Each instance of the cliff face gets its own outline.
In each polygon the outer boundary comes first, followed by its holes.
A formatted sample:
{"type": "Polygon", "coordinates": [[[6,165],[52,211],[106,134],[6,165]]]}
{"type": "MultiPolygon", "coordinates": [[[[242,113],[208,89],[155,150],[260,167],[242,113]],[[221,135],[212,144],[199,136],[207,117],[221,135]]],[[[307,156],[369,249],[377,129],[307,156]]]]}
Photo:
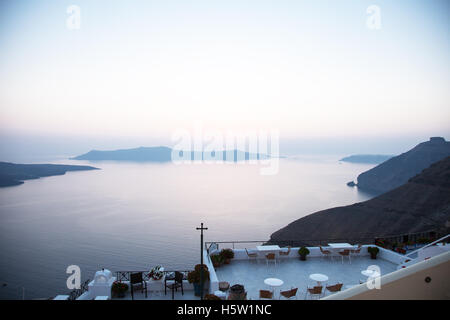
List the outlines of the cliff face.
{"type": "Polygon", "coordinates": [[[372,239],[379,237],[433,230],[448,232],[448,227],[450,220],[450,156],[431,166],[402,186],[370,200],[348,206],[323,210],[297,220],[271,235],[271,242],[287,240],[336,239],[353,239],[357,241],[361,239],[372,239]]]}
{"type": "Polygon", "coordinates": [[[421,143],[409,151],[398,156],[392,158],[369,170],[359,175],[357,179],[358,188],[377,194],[380,194],[394,189],[406,183],[412,177],[418,174],[423,170],[432,164],[446,157],[450,156],[450,143],[444,139],[439,137],[435,137],[426,142],[421,143]]]}

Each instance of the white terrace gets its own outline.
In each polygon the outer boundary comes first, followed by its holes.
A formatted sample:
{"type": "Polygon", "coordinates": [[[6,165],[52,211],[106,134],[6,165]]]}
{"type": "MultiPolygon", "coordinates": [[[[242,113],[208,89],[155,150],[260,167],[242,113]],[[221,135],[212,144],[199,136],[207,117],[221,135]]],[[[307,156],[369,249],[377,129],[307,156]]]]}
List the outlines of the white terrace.
{"type": "MultiPolygon", "coordinates": [[[[356,245],[340,244],[325,246],[321,249],[317,247],[308,247],[310,253],[305,261],[299,260],[298,247],[293,247],[288,254],[279,254],[287,251],[287,248],[249,246],[247,250],[243,249],[233,249],[234,257],[230,263],[214,268],[210,256],[221,251],[216,243],[203,251],[204,262],[210,271],[210,279],[207,291],[224,299],[229,297],[230,291],[220,292],[219,283],[226,282],[231,286],[238,284],[243,285],[247,294],[247,299],[260,299],[260,290],[268,290],[273,292],[273,299],[280,299],[280,291],[298,288],[297,294],[292,298],[297,299],[323,298],[328,299],[450,299],[450,245],[442,241],[450,236],[448,235],[412,253],[404,255],[379,247],[379,252],[375,260],[370,258],[367,248],[376,245],[363,245],[359,252],[344,257],[338,252],[344,249],[356,249],[356,245]],[[319,285],[324,287],[320,295],[306,295],[307,289],[319,285]],[[327,285],[333,285],[339,283],[343,284],[340,292],[332,293],[325,289],[327,285]],[[377,280],[381,285],[381,290],[370,289],[366,282],[376,284],[377,280]],[[267,253],[274,253],[276,259],[267,261],[267,253]],[[379,275],[375,274],[371,270],[379,271],[379,275]],[[324,254],[322,250],[329,251],[329,254],[324,254]]],[[[73,296],[61,295],[56,297],[55,300],[75,299],[80,300],[98,300],[111,299],[111,287],[113,282],[118,281],[129,283],[129,272],[111,272],[105,270],[97,273],[95,279],[87,284],[73,296]]],[[[159,300],[172,299],[171,291],[164,292],[164,284],[171,273],[167,271],[160,281],[145,278],[148,289],[147,297],[137,289],[134,294],[134,299],[159,300]]],[[[173,294],[175,300],[190,300],[199,299],[194,293],[193,286],[184,278],[183,282],[184,294],[179,290],[173,294]]],[[[132,299],[129,290],[122,299],[132,299]]]]}

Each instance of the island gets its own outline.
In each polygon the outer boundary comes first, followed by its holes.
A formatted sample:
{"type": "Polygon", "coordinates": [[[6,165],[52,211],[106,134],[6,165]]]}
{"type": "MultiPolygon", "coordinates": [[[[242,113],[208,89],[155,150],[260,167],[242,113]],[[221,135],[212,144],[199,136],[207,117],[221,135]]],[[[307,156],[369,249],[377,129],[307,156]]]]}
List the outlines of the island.
{"type": "Polygon", "coordinates": [[[364,154],[360,154],[358,155],[353,155],[340,159],[339,161],[345,162],[356,163],[375,164],[379,164],[384,162],[388,160],[393,157],[395,156],[391,155],[378,155],[364,154]]]}
{"type": "MultiPolygon", "coordinates": [[[[178,152],[182,158],[183,151],[179,151],[163,146],[157,147],[142,147],[130,149],[125,149],[106,151],[93,150],[81,155],[71,158],[73,160],[106,161],[121,161],[144,162],[168,162],[172,161],[172,156],[173,152],[178,152]]],[[[266,159],[270,157],[267,155],[250,153],[235,149],[235,150],[216,151],[220,154],[216,157],[215,151],[205,152],[207,151],[189,151],[187,156],[183,159],[194,160],[215,160],[232,161],[236,162],[241,160],[258,159],[266,159]]]]}
{"type": "Polygon", "coordinates": [[[89,166],[71,165],[49,164],[18,164],[6,162],[0,162],[0,187],[6,187],[20,185],[24,183],[24,180],[36,179],[44,177],[59,175],[64,175],[66,172],[71,171],[98,170],[98,168],[89,166]]]}
{"type": "Polygon", "coordinates": [[[420,143],[412,149],[398,156],[392,158],[378,165],[371,169],[360,174],[357,178],[357,185],[359,189],[374,194],[380,194],[394,189],[408,182],[408,180],[421,172],[432,164],[449,156],[450,156],[450,142],[446,141],[443,137],[431,137],[428,141],[420,143]]]}

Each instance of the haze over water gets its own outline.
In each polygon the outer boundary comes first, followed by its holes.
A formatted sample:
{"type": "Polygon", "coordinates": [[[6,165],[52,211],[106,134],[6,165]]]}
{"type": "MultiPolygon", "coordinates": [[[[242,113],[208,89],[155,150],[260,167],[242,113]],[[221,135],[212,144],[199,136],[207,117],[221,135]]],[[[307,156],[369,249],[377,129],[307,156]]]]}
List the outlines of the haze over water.
{"type": "Polygon", "coordinates": [[[239,164],[216,164],[176,165],[170,164],[66,161],[53,161],[56,163],[95,165],[103,170],[79,172],[70,172],[65,175],[26,181],[24,185],[0,189],[0,265],[1,283],[8,284],[0,288],[0,298],[22,298],[22,287],[25,287],[25,298],[44,298],[67,293],[65,269],[71,264],[80,265],[83,279],[91,279],[96,271],[104,267],[112,271],[127,270],[148,270],[156,265],[162,265],[168,270],[189,270],[199,261],[199,233],[195,229],[202,221],[209,228],[205,235],[205,241],[254,240],[268,240],[272,232],[301,217],[319,210],[366,200],[371,197],[345,185],[355,177],[373,165],[338,163],[339,157],[304,157],[295,159],[280,159],[280,172],[273,176],[261,176],[257,165],[239,164]]]}

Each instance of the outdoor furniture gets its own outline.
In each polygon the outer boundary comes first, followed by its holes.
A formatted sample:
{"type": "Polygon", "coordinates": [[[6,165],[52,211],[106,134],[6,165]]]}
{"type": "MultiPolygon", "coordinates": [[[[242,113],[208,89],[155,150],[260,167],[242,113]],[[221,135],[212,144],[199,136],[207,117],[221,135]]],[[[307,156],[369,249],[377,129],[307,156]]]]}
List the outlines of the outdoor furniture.
{"type": "Polygon", "coordinates": [[[323,287],[321,286],[315,286],[312,288],[307,287],[306,293],[305,296],[305,300],[307,296],[309,294],[311,298],[315,297],[320,298],[322,294],[322,291],[323,287]]]}
{"type": "Polygon", "coordinates": [[[273,261],[275,264],[276,267],[276,257],[275,253],[268,253],[266,256],[266,263],[268,266],[269,261],[273,261]]]}
{"type": "Polygon", "coordinates": [[[331,251],[329,250],[325,250],[321,247],[323,246],[319,246],[319,248],[322,254],[322,257],[328,256],[331,257],[331,251]]]}
{"type": "Polygon", "coordinates": [[[178,288],[181,288],[182,294],[183,295],[184,295],[183,282],[184,277],[183,273],[176,271],[174,277],[166,277],[165,282],[165,294],[167,294],[167,288],[171,289],[172,293],[172,300],[174,300],[174,292],[178,290],[178,288]],[[167,280],[172,281],[168,284],[167,285],[167,280]]]}
{"type": "Polygon", "coordinates": [[[354,249],[350,250],[351,255],[359,255],[361,251],[362,247],[361,243],[360,245],[359,243],[356,249],[354,249]]]}
{"type": "Polygon", "coordinates": [[[230,287],[230,293],[228,296],[228,300],[247,300],[247,293],[245,290],[244,286],[239,284],[237,284],[230,287]]]}
{"type": "Polygon", "coordinates": [[[361,274],[367,277],[371,277],[373,278],[381,276],[382,275],[378,272],[373,270],[368,269],[366,270],[361,271],[361,274]]]}
{"type": "Polygon", "coordinates": [[[280,292],[280,300],[282,296],[283,297],[289,300],[290,299],[298,297],[296,296],[298,289],[299,288],[292,288],[292,289],[280,292]]]}
{"type": "Polygon", "coordinates": [[[346,249],[342,251],[337,252],[341,255],[342,259],[342,265],[343,263],[344,257],[348,257],[350,264],[351,264],[350,250],[346,249]]]}
{"type": "Polygon", "coordinates": [[[343,287],[343,283],[336,283],[338,284],[326,286],[326,290],[327,290],[332,293],[335,293],[341,291],[342,287],[343,287]]]}
{"type": "Polygon", "coordinates": [[[229,290],[230,286],[230,284],[228,282],[224,281],[220,282],[219,283],[219,290],[223,292],[225,292],[229,290]]]}
{"type": "Polygon", "coordinates": [[[275,289],[278,287],[282,286],[284,283],[281,279],[273,278],[268,278],[264,280],[264,283],[270,287],[271,287],[272,290],[271,291],[275,293],[275,289]]]}
{"type": "Polygon", "coordinates": [[[145,290],[145,298],[147,298],[147,284],[143,279],[143,274],[142,272],[139,272],[135,273],[131,273],[130,276],[130,288],[132,300],[134,300],[134,287],[137,286],[141,286],[141,292],[144,292],[145,290]]]}
{"type": "Polygon", "coordinates": [[[227,294],[225,292],[218,290],[214,292],[214,295],[218,297],[222,300],[226,300],[227,294]]]}
{"type": "Polygon", "coordinates": [[[282,256],[289,256],[291,250],[291,246],[288,246],[288,250],[286,251],[282,251],[284,250],[279,251],[279,255],[282,256]]]}
{"type": "Polygon", "coordinates": [[[268,290],[260,290],[260,293],[259,298],[262,299],[273,299],[273,292],[268,290]]]}
{"type": "Polygon", "coordinates": [[[273,253],[280,252],[281,250],[281,248],[277,245],[263,245],[261,246],[257,246],[257,250],[260,252],[265,253],[263,254],[269,253],[273,253]]]}
{"type": "Polygon", "coordinates": [[[249,253],[246,247],[245,250],[248,258],[251,259],[249,258],[257,259],[258,255],[258,253],[257,252],[253,252],[249,253]]]}
{"type": "Polygon", "coordinates": [[[318,274],[312,274],[308,277],[312,280],[316,281],[318,285],[319,286],[323,285],[320,283],[327,281],[329,279],[327,275],[316,273],[318,274]]]}

